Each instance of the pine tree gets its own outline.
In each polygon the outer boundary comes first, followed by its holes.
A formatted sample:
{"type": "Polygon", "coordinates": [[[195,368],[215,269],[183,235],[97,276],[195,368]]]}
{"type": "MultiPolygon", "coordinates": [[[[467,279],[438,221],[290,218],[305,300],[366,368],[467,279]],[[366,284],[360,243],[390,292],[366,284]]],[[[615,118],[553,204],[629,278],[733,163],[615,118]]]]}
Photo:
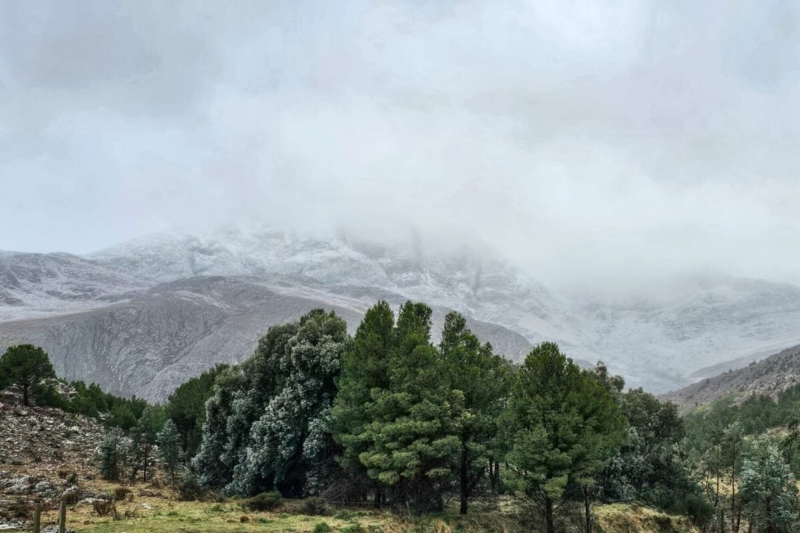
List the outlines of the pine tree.
{"type": "Polygon", "coordinates": [[[114,429],[106,436],[97,449],[97,455],[98,467],[102,479],[109,481],[115,481],[119,480],[124,470],[128,445],[120,430],[114,429]]]}
{"type": "Polygon", "coordinates": [[[745,456],[743,464],[740,495],[744,503],[751,525],[755,527],[755,531],[767,533],[790,533],[795,531],[800,517],[800,504],[796,482],[775,441],[766,434],[755,439],[745,456]]]}
{"type": "Polygon", "coordinates": [[[183,452],[181,448],[181,436],[175,423],[169,418],[164,424],[163,428],[157,435],[157,441],[162,467],[169,478],[174,489],[176,481],[176,476],[183,457],[183,452]]]}
{"type": "Polygon", "coordinates": [[[206,414],[205,405],[207,401],[213,394],[213,387],[218,375],[228,369],[229,365],[219,364],[200,375],[190,379],[181,385],[169,396],[166,407],[167,416],[174,422],[181,436],[181,447],[185,452],[187,460],[195,455],[202,440],[202,428],[206,414]]]}
{"type": "Polygon", "coordinates": [[[147,406],[137,424],[131,432],[133,463],[133,467],[131,473],[131,479],[135,479],[139,469],[143,470],[143,481],[148,481],[148,469],[153,459],[152,455],[153,447],[156,446],[159,432],[162,428],[164,423],[164,414],[162,408],[151,406],[147,406]]]}
{"type": "MultiPolygon", "coordinates": [[[[523,482],[527,494],[537,499],[543,506],[547,533],[555,533],[554,508],[557,501],[562,498],[569,484],[585,487],[594,485],[596,476],[620,445],[624,436],[625,424],[611,392],[587,372],[583,372],[560,352],[558,346],[552,343],[543,343],[532,350],[518,372],[506,418],[513,447],[509,456],[523,482]]],[[[587,518],[587,529],[592,526],[587,518]]]]}
{"type": "Polygon", "coordinates": [[[478,484],[486,474],[492,458],[493,444],[498,433],[497,420],[503,411],[510,388],[510,367],[500,356],[493,355],[491,344],[481,344],[477,337],[467,328],[465,318],[458,313],[452,312],[446,316],[440,346],[449,386],[453,390],[460,391],[463,395],[462,407],[455,421],[455,430],[459,440],[459,452],[453,468],[459,484],[460,514],[466,514],[469,500],[478,484]]]}
{"type": "Polygon", "coordinates": [[[386,335],[387,317],[385,305],[380,303],[357,335],[356,350],[374,354],[366,373],[354,367],[358,363],[347,356],[341,386],[347,392],[336,406],[334,426],[339,431],[348,427],[348,433],[335,436],[345,449],[343,461],[351,460],[356,455],[369,476],[390,488],[394,506],[411,505],[418,511],[442,508],[442,492],[452,478],[450,466],[458,455],[459,447],[455,418],[462,408],[464,393],[451,391],[447,383],[446,369],[439,351],[430,343],[431,309],[424,304],[407,302],[401,308],[389,341],[386,335]],[[366,398],[366,390],[370,397],[361,407],[353,402],[366,398]],[[379,353],[384,345],[389,351],[379,353]],[[375,375],[378,368],[382,376],[375,375]]]}
{"type": "Polygon", "coordinates": [[[17,386],[22,390],[24,406],[29,405],[29,393],[31,388],[45,379],[57,377],[47,354],[42,348],[27,344],[9,347],[0,359],[0,389],[3,385],[12,384],[17,386]]]}
{"type": "MultiPolygon", "coordinates": [[[[389,354],[392,350],[395,316],[387,302],[381,300],[367,311],[356,332],[354,339],[346,348],[343,354],[341,376],[338,382],[338,391],[331,414],[330,423],[334,438],[342,449],[339,461],[343,467],[359,476],[366,476],[366,469],[360,459],[360,455],[368,449],[369,443],[363,439],[371,414],[369,410],[373,404],[372,391],[386,389],[389,385],[389,354]]],[[[380,506],[382,495],[379,487],[374,494],[376,506],[380,506]]]]}

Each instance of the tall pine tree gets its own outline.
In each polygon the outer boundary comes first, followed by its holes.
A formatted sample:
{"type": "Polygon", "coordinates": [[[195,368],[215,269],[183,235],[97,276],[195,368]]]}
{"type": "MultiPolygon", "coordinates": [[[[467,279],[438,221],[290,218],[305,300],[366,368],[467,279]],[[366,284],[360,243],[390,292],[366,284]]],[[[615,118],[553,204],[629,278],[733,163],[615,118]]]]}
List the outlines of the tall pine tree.
{"type": "Polygon", "coordinates": [[[455,391],[460,391],[463,396],[462,408],[455,419],[454,429],[459,441],[459,449],[453,468],[458,481],[461,514],[467,514],[469,500],[478,484],[485,478],[493,457],[493,447],[498,431],[497,421],[504,408],[510,389],[510,365],[499,356],[493,354],[491,344],[481,344],[477,337],[467,328],[465,317],[452,311],[446,317],[440,347],[449,387],[455,391]]]}
{"type": "MultiPolygon", "coordinates": [[[[508,460],[514,464],[528,495],[539,501],[543,508],[547,533],[555,533],[554,510],[557,502],[563,497],[568,486],[590,487],[594,485],[596,476],[621,443],[625,433],[625,422],[611,391],[588,372],[583,372],[552,343],[542,343],[530,352],[517,375],[506,419],[513,447],[508,460]]],[[[587,529],[592,528],[587,516],[587,529]]]]}

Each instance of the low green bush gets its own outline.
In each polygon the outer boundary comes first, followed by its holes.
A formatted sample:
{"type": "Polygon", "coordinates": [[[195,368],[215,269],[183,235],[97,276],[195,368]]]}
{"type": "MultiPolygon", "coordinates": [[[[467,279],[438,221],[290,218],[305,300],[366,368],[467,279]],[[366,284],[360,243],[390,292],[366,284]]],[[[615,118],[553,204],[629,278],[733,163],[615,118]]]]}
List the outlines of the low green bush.
{"type": "Polygon", "coordinates": [[[247,501],[247,508],[253,511],[271,511],[280,507],[282,503],[282,497],[280,493],[275,491],[258,494],[247,501]]]}

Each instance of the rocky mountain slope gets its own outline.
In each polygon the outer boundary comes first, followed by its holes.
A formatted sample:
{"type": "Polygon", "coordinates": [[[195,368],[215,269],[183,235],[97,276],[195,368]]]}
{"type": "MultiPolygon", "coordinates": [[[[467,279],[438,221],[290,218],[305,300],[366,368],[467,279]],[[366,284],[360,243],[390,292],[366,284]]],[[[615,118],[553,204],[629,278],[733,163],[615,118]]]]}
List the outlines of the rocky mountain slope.
{"type": "MultiPolygon", "coordinates": [[[[154,400],[162,400],[186,379],[219,362],[238,362],[251,354],[259,338],[270,326],[287,322],[316,307],[332,309],[346,319],[352,330],[356,327],[367,308],[364,302],[343,296],[315,294],[309,289],[304,296],[263,278],[239,276],[200,276],[161,284],[143,292],[134,294],[124,301],[90,311],[0,323],[0,346],[28,342],[43,346],[50,353],[57,375],[99,383],[110,392],[126,395],[136,394],[154,400]]],[[[531,345],[524,337],[501,326],[470,319],[470,327],[484,339],[493,343],[498,351],[516,359],[531,349],[531,345]]],[[[441,327],[446,310],[436,307],[434,318],[436,330],[441,327]]],[[[396,295],[388,301],[399,305],[400,299],[396,295]]]]}
{"type": "Polygon", "coordinates": [[[680,390],[662,395],[662,399],[671,401],[683,409],[687,409],[705,405],[728,394],[736,394],[743,398],[750,395],[766,395],[775,396],[782,391],[792,386],[800,384],[800,346],[794,346],[740,369],[729,370],[717,376],[705,379],[680,390]]]}
{"type": "Polygon", "coordinates": [[[238,361],[250,354],[257,338],[272,324],[287,321],[316,306],[337,310],[354,329],[366,308],[383,298],[396,306],[408,299],[423,301],[434,307],[438,323],[450,308],[466,314],[476,332],[507,356],[517,358],[543,339],[558,342],[571,357],[591,361],[604,360],[614,372],[624,374],[629,384],[660,392],[690,384],[696,371],[734,359],[745,365],[753,355],[800,343],[800,289],[785,284],[717,277],[666,298],[621,304],[604,301],[577,302],[551,294],[543,285],[490,255],[456,247],[429,247],[414,237],[406,244],[362,242],[343,235],[309,237],[257,226],[246,230],[227,228],[203,234],[168,233],[151,235],[90,255],[0,253],[0,347],[20,342],[40,343],[53,357],[57,370],[67,376],[95,380],[113,392],[162,398],[178,383],[219,361],[238,361]]]}
{"type": "Polygon", "coordinates": [[[42,524],[46,531],[57,531],[52,520],[60,498],[64,497],[74,504],[85,498],[97,496],[96,491],[89,487],[97,476],[94,453],[104,434],[104,428],[93,420],[52,408],[24,407],[5,402],[4,397],[0,402],[0,427],[3,433],[0,442],[0,530],[31,530],[34,502],[41,502],[46,512],[42,524]]]}

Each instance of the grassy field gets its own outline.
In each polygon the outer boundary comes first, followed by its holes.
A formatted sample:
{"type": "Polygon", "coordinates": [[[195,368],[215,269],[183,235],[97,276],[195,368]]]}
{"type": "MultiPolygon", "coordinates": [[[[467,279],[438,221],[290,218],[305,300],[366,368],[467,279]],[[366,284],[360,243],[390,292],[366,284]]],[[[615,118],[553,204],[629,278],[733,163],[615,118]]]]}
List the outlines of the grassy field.
{"type": "MultiPolygon", "coordinates": [[[[333,509],[325,516],[310,516],[299,513],[301,502],[289,500],[283,502],[281,508],[273,512],[250,512],[237,500],[229,500],[221,503],[207,502],[183,502],[175,500],[169,492],[164,490],[156,492],[143,488],[133,488],[133,501],[116,501],[117,516],[99,516],[91,505],[85,504],[68,507],[67,527],[80,532],[100,533],[193,533],[228,532],[367,533],[476,533],[480,532],[527,533],[537,531],[537,524],[522,524],[508,499],[490,509],[476,505],[474,511],[463,517],[458,515],[455,507],[442,514],[420,517],[400,517],[384,510],[333,509]]],[[[685,518],[668,516],[646,508],[620,504],[597,506],[595,511],[596,531],[604,533],[695,533],[685,518]]],[[[57,523],[57,510],[48,510],[43,517],[43,525],[57,523]]],[[[577,522],[566,526],[571,530],[580,531],[579,518],[576,514],[577,522]]]]}

